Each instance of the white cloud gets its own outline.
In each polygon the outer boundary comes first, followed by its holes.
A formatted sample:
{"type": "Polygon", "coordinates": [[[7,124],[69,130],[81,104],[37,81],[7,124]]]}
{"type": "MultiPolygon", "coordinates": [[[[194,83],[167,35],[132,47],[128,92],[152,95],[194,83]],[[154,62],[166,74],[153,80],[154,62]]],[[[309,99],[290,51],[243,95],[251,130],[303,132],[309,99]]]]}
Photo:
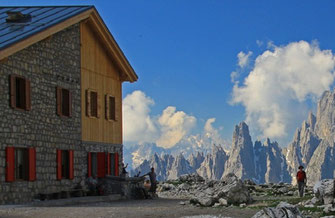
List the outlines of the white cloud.
{"type": "Polygon", "coordinates": [[[125,141],[136,142],[151,142],[158,138],[158,131],[156,126],[149,114],[150,112],[150,106],[154,105],[154,101],[150,98],[145,95],[146,94],[138,90],[126,96],[123,100],[123,119],[124,137],[125,141]]]}
{"type": "Polygon", "coordinates": [[[218,128],[213,127],[213,124],[216,120],[216,118],[209,118],[206,122],[204,126],[204,134],[206,137],[211,139],[213,143],[217,144],[215,145],[220,145],[226,147],[224,148],[228,147],[229,143],[224,139],[223,139],[221,134],[220,133],[223,129],[223,127],[222,126],[218,128]]]}
{"type": "Polygon", "coordinates": [[[237,71],[233,71],[230,76],[231,78],[231,82],[235,83],[235,82],[239,76],[239,73],[237,71]]]}
{"type": "Polygon", "coordinates": [[[242,52],[239,52],[237,56],[238,58],[238,65],[242,68],[246,67],[248,65],[250,56],[252,55],[252,53],[250,50],[247,54],[241,51],[242,52]]]}
{"type": "Polygon", "coordinates": [[[241,86],[237,83],[234,84],[232,102],[236,104],[240,103],[245,107],[246,113],[246,120],[252,128],[259,131],[263,137],[270,137],[278,139],[286,136],[289,126],[299,126],[301,117],[307,117],[306,99],[315,99],[318,97],[333,84],[334,78],[334,69],[335,63],[334,56],[330,50],[320,50],[319,46],[315,43],[309,43],[305,41],[293,42],[285,46],[276,46],[270,43],[271,50],[266,51],[257,57],[252,70],[246,78],[241,86]]]}
{"type": "Polygon", "coordinates": [[[256,40],[256,43],[258,46],[259,47],[263,46],[264,42],[263,44],[263,41],[259,40],[256,40]]]}
{"type": "Polygon", "coordinates": [[[138,90],[126,96],[123,100],[123,116],[124,140],[128,142],[142,143],[147,142],[151,143],[156,142],[158,146],[167,148],[172,147],[182,139],[196,124],[196,118],[187,114],[182,111],[176,111],[176,107],[169,106],[158,116],[150,116],[150,107],[154,105],[154,101],[150,97],[146,96],[144,92],[138,90]]]}
{"type": "Polygon", "coordinates": [[[176,144],[195,126],[196,122],[196,118],[193,116],[187,115],[185,112],[181,111],[176,111],[175,107],[170,106],[165,109],[160,117],[159,116],[158,122],[160,126],[161,131],[161,135],[159,139],[156,141],[157,145],[161,147],[168,148],[172,147],[176,144]]]}

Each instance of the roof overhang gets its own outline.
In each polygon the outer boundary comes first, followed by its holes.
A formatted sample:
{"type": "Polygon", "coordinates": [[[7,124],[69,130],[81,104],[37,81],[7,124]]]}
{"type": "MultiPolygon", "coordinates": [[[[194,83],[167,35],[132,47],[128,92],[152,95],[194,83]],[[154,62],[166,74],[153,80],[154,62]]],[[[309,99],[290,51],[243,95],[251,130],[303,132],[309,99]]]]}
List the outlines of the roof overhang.
{"type": "Polygon", "coordinates": [[[60,31],[77,23],[84,21],[89,21],[94,29],[98,34],[105,46],[107,50],[111,55],[119,67],[122,72],[121,79],[122,81],[126,81],[133,82],[137,81],[138,77],[127,59],[118,45],[114,38],[101,18],[94,6],[85,11],[50,27],[29,37],[15,43],[8,47],[7,47],[0,51],[0,61],[19,51],[27,47],[47,38],[60,31]]]}

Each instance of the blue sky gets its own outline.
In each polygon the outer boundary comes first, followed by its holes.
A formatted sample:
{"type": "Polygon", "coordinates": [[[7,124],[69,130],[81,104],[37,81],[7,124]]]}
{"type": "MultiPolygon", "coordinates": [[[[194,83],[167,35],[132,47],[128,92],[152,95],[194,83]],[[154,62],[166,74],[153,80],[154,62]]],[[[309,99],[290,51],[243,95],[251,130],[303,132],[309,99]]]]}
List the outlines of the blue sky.
{"type": "MultiPolygon", "coordinates": [[[[149,116],[153,119],[162,115],[162,111],[169,106],[175,106],[177,111],[182,111],[187,115],[195,117],[197,122],[187,131],[193,133],[200,132],[209,118],[217,118],[213,124],[214,128],[224,127],[219,131],[223,138],[231,139],[234,126],[239,122],[246,119],[255,119],[250,123],[257,123],[255,116],[262,116],[263,111],[247,111],[247,101],[250,95],[235,99],[236,105],[231,105],[234,82],[239,81],[239,89],[243,88],[243,83],[255,66],[253,61],[267,50],[272,51],[276,57],[276,49],[280,54],[280,47],[289,50],[288,45],[302,40],[312,47],[312,51],[334,50],[335,29],[333,20],[335,5],[335,1],[270,1],[260,0],[256,1],[192,0],[171,0],[167,1],[147,0],[139,0],[107,1],[103,0],[71,1],[44,1],[2,0],[1,5],[61,5],[74,4],[95,5],[103,19],[139,76],[139,81],[133,84],[125,83],[123,89],[124,97],[136,90],[140,90],[153,100],[156,104],[150,106],[149,116]],[[253,52],[244,67],[238,66],[238,60],[237,56],[241,51],[245,54],[253,52]],[[234,71],[238,72],[239,77],[232,83],[230,74],[234,71]]],[[[253,136],[272,136],[284,144],[292,138],[294,126],[299,125],[309,110],[315,110],[312,103],[320,94],[321,90],[332,86],[332,82],[328,84],[322,84],[318,90],[308,90],[301,96],[295,93],[291,100],[284,103],[288,112],[293,108],[301,108],[302,114],[291,123],[287,124],[285,130],[286,134],[279,134],[266,133],[265,126],[253,129],[253,136]]],[[[333,72],[332,63],[330,67],[321,71],[333,72]]]]}

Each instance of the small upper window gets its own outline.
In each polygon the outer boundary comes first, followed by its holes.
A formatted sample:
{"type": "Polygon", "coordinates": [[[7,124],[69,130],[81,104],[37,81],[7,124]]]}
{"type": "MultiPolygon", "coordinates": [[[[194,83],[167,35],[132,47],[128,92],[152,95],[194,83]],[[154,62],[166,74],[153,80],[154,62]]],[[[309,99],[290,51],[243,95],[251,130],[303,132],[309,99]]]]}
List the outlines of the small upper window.
{"type": "Polygon", "coordinates": [[[106,95],[105,101],[106,111],[106,119],[109,120],[114,120],[115,122],[116,118],[116,110],[115,97],[114,97],[110,95],[106,95]]]}
{"type": "Polygon", "coordinates": [[[11,75],[10,78],[10,104],[12,108],[26,110],[31,110],[31,94],[30,81],[26,79],[23,77],[15,75],[11,75]]]}
{"type": "Polygon", "coordinates": [[[93,117],[97,117],[98,106],[97,101],[97,96],[98,98],[97,92],[92,91],[90,94],[91,102],[91,116],[93,117]]]}
{"type": "Polygon", "coordinates": [[[88,89],[90,90],[86,90],[86,115],[89,117],[94,117],[99,118],[100,109],[99,111],[100,104],[99,101],[99,96],[97,92],[97,91],[92,90],[88,89]]]}
{"type": "Polygon", "coordinates": [[[57,114],[61,116],[65,116],[70,117],[72,113],[72,97],[71,93],[68,89],[60,88],[62,87],[57,87],[57,114]]]}

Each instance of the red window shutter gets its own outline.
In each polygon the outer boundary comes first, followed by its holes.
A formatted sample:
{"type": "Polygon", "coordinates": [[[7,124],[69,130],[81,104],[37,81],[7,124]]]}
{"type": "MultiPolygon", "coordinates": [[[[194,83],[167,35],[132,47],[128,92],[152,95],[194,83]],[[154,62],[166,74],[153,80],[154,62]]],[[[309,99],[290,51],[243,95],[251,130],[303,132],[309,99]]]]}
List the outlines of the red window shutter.
{"type": "Polygon", "coordinates": [[[29,181],[35,181],[36,179],[36,149],[34,148],[30,148],[28,149],[29,159],[28,157],[29,163],[29,181]]]}
{"type": "Polygon", "coordinates": [[[91,115],[91,92],[90,90],[86,90],[86,116],[90,117],[91,115]]]}
{"type": "Polygon", "coordinates": [[[61,180],[62,178],[62,150],[58,150],[57,148],[57,180],[61,180]]]}
{"type": "Polygon", "coordinates": [[[26,79],[25,82],[25,96],[26,94],[25,99],[25,109],[29,111],[31,110],[31,85],[30,81],[26,79]]]}
{"type": "Polygon", "coordinates": [[[88,152],[88,162],[87,160],[88,164],[87,162],[88,166],[88,177],[91,177],[92,175],[92,165],[91,152],[88,152]]]}
{"type": "Polygon", "coordinates": [[[107,174],[110,175],[111,175],[111,164],[110,153],[106,153],[107,157],[107,174]]]}
{"type": "Polygon", "coordinates": [[[73,150],[69,150],[69,179],[73,179],[74,177],[74,152],[73,150]]]}
{"type": "Polygon", "coordinates": [[[105,117],[108,121],[109,119],[109,96],[107,95],[105,95],[105,117]]]}
{"type": "Polygon", "coordinates": [[[73,116],[72,115],[72,93],[73,92],[69,91],[69,117],[73,116]]]}
{"type": "Polygon", "coordinates": [[[114,106],[115,121],[121,121],[122,119],[122,103],[121,103],[119,98],[117,97],[115,97],[114,100],[115,101],[114,106]],[[121,114],[120,112],[121,110],[121,114]]]}
{"type": "Polygon", "coordinates": [[[109,104],[110,102],[110,108],[111,112],[110,110],[111,115],[110,119],[112,120],[116,120],[116,118],[115,111],[116,113],[115,108],[115,97],[110,97],[109,102],[110,100],[109,104]]]}
{"type": "Polygon", "coordinates": [[[99,93],[97,93],[97,118],[100,118],[101,112],[101,102],[99,93]]]}
{"type": "Polygon", "coordinates": [[[6,147],[6,182],[13,182],[15,179],[15,148],[13,147],[6,147]]]}
{"type": "Polygon", "coordinates": [[[16,77],[14,75],[10,75],[10,105],[12,108],[16,108],[16,77]]]}
{"type": "Polygon", "coordinates": [[[61,105],[62,99],[62,88],[58,87],[56,87],[56,97],[57,111],[57,115],[61,116],[62,114],[62,103],[61,105]]]}
{"type": "Polygon", "coordinates": [[[106,171],[105,173],[106,169],[105,171],[106,168],[105,163],[105,152],[98,152],[97,155],[97,163],[98,167],[97,172],[97,176],[98,178],[102,178],[105,177],[106,171]]]}
{"type": "Polygon", "coordinates": [[[115,176],[119,176],[119,154],[117,153],[115,153],[115,176]]]}

